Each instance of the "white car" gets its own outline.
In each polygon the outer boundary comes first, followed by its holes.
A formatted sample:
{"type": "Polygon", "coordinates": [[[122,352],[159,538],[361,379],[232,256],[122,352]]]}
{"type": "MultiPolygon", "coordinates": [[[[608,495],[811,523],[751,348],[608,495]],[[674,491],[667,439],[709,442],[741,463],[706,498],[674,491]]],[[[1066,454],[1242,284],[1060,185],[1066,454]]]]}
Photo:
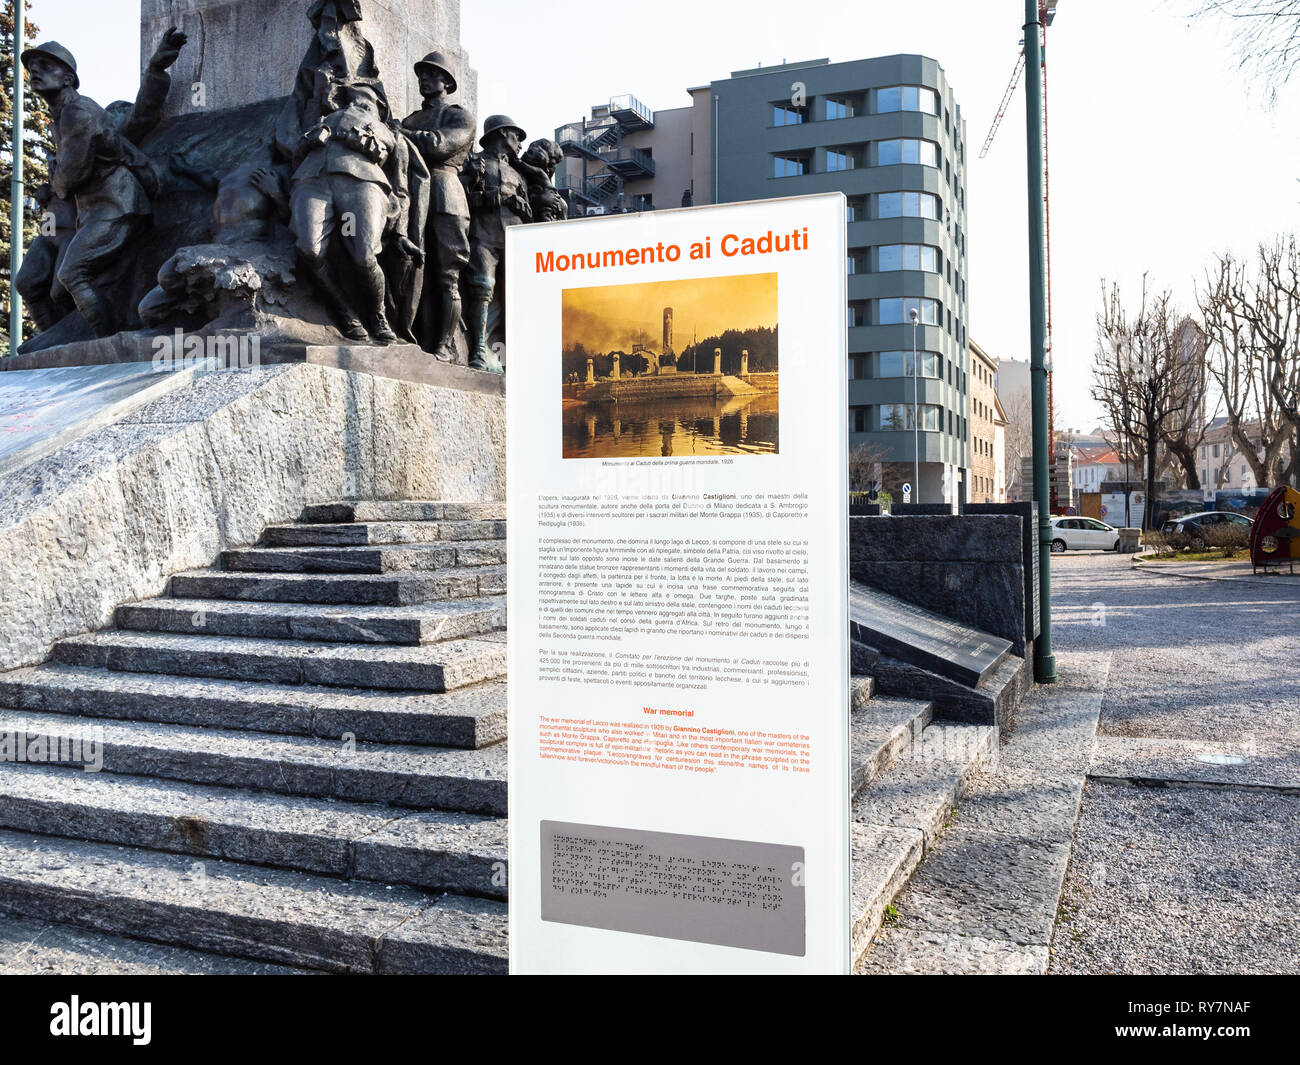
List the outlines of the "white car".
{"type": "Polygon", "coordinates": [[[1068,517],[1059,516],[1050,518],[1053,534],[1051,550],[1054,554],[1070,550],[1098,550],[1117,551],[1119,547],[1119,534],[1117,529],[1098,520],[1086,517],[1068,517]]]}

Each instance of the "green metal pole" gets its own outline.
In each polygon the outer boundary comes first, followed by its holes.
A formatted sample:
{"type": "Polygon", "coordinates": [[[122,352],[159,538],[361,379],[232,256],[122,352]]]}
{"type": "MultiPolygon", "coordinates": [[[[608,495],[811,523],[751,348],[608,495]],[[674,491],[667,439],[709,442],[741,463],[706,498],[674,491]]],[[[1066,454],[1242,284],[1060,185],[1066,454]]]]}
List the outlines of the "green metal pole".
{"type": "Polygon", "coordinates": [[[1038,0],[1025,0],[1026,22],[1024,30],[1026,64],[1027,142],[1032,413],[1034,493],[1038,508],[1040,576],[1040,634],[1035,643],[1035,679],[1040,683],[1053,683],[1057,680],[1056,663],[1052,650],[1050,493],[1048,425],[1049,421],[1046,355],[1046,305],[1043,122],[1041,30],[1038,0]]]}
{"type": "Polygon", "coordinates": [[[20,60],[25,34],[25,0],[14,0],[13,76],[12,145],[10,281],[10,355],[15,355],[23,340],[23,324],[22,301],[16,286],[23,255],[24,215],[24,156],[23,145],[25,124],[23,67],[20,60]]]}

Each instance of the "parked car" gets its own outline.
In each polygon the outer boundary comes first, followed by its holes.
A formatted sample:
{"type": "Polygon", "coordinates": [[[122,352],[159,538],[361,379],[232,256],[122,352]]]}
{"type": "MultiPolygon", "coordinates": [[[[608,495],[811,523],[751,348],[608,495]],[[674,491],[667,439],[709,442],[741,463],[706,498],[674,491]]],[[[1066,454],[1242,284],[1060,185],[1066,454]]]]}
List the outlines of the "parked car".
{"type": "Polygon", "coordinates": [[[1238,513],[1228,511],[1197,512],[1183,517],[1172,518],[1164,523],[1161,530],[1165,536],[1181,534],[1186,536],[1193,544],[1205,542],[1203,535],[1204,531],[1217,525],[1231,524],[1238,525],[1249,531],[1253,524],[1252,519],[1238,513]]]}
{"type": "Polygon", "coordinates": [[[1098,520],[1086,517],[1066,517],[1059,516],[1051,518],[1053,533],[1051,549],[1055,554],[1070,550],[1109,550],[1118,551],[1120,540],[1118,529],[1098,520]]]}

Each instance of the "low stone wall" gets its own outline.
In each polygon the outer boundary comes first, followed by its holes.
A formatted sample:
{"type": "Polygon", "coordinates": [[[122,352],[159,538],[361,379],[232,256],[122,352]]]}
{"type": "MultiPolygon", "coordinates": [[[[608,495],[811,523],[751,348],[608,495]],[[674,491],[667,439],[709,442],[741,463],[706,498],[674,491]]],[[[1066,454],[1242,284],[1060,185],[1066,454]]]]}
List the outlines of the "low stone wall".
{"type": "Polygon", "coordinates": [[[1026,650],[1026,584],[1022,548],[1021,520],[1018,516],[932,515],[896,515],[850,517],[849,567],[851,577],[887,593],[973,627],[1011,641],[1014,654],[1024,657],[1026,650]]]}
{"type": "Polygon", "coordinates": [[[0,478],[0,669],[42,661],[57,639],[109,625],[117,604],[162,593],[170,574],[212,564],[224,548],[252,544],[266,525],[293,521],[306,504],[357,498],[489,501],[505,499],[505,396],[304,364],[200,375],[195,381],[0,478]]]}

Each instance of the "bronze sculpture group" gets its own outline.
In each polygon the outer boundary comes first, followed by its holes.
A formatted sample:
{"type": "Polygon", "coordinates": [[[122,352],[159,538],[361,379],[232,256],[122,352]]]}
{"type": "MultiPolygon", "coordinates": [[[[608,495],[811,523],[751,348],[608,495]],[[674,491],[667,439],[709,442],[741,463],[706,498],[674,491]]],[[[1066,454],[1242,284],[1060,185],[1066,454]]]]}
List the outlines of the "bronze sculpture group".
{"type": "Polygon", "coordinates": [[[149,228],[161,175],[213,196],[208,241],[173,248],[157,274],[157,285],[138,302],[137,317],[148,329],[198,329],[218,323],[234,292],[256,306],[279,302],[281,315],[311,316],[355,344],[413,343],[438,360],[502,373],[494,338],[503,336],[505,230],[511,226],[566,217],[566,207],[551,181],[561,154],[553,142],[541,138],[524,150],[525,132],[504,115],[489,116],[477,141],[474,114],[452,99],[459,88],[453,59],[434,51],[415,65],[422,105],[402,120],[392,115],[372,47],[361,31],[360,0],[313,0],[308,12],[314,36],[260,154],[221,168],[204,164],[201,151],[182,144],[163,165],[140,150],[140,143],[158,126],[170,84],[167,72],[187,42],[184,34],[171,29],[148,64],[137,101],[103,108],[81,94],[74,56],[52,41],[21,54],[33,88],[50,106],[56,155],[51,162],[49,187],[36,194],[46,219],[15,283],[39,329],[47,330],[75,311],[97,338],[109,337],[132,324],[110,295],[135,243],[149,228]],[[277,294],[306,289],[313,311],[282,310],[291,300],[277,294]]]}

